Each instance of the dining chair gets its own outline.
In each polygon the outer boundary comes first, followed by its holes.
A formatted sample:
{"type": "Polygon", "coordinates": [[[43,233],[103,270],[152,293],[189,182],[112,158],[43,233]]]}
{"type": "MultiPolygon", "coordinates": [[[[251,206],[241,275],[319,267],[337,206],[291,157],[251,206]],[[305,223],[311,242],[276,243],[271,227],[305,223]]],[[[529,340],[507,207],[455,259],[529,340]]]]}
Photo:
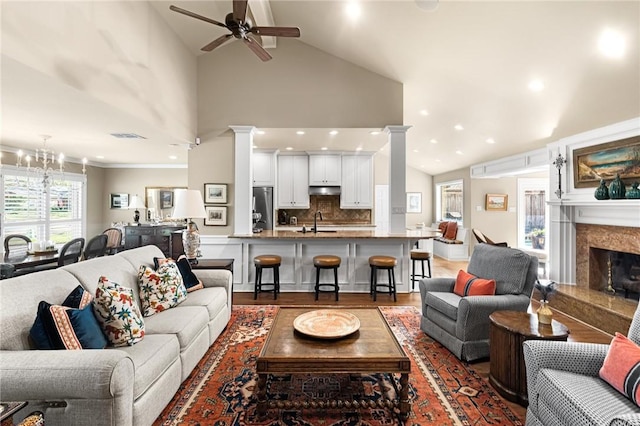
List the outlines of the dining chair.
{"type": "Polygon", "coordinates": [[[85,243],[85,239],[81,237],[73,239],[68,242],[61,248],[60,253],[58,260],[58,267],[64,266],[70,264],[75,263],[79,261],[81,257],[85,243]]]}
{"type": "Polygon", "coordinates": [[[106,254],[114,254],[118,252],[122,247],[122,232],[120,229],[111,227],[103,231],[103,234],[107,235],[108,240],[106,247],[106,254]]]}
{"type": "Polygon", "coordinates": [[[493,241],[479,230],[474,228],[472,231],[478,243],[483,243],[496,246],[508,247],[508,244],[505,242],[495,242],[493,241]]]}
{"type": "Polygon", "coordinates": [[[101,234],[93,237],[87,242],[83,255],[83,259],[86,260],[98,257],[106,256],[105,255],[107,251],[108,236],[105,234],[101,234]]]}
{"type": "Polygon", "coordinates": [[[31,243],[31,239],[25,235],[19,234],[10,234],[5,237],[4,242],[4,248],[5,254],[14,253],[18,252],[21,253],[25,253],[28,251],[29,243],[31,243]]]}

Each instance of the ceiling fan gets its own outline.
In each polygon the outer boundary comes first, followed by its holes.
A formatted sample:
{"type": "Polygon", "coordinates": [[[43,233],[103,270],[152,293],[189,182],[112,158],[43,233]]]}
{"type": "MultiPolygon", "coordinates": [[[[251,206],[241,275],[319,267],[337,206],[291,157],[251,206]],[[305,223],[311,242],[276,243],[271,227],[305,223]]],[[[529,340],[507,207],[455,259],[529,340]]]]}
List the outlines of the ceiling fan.
{"type": "Polygon", "coordinates": [[[234,37],[241,40],[263,61],[268,61],[273,57],[264,49],[252,35],[253,34],[264,36],[300,37],[300,30],[296,27],[264,27],[252,26],[251,20],[247,18],[247,6],[248,0],[233,0],[233,12],[226,15],[224,24],[173,5],[170,6],[170,10],[222,27],[227,29],[232,33],[221,36],[200,49],[203,51],[211,51],[224,43],[234,37]]]}

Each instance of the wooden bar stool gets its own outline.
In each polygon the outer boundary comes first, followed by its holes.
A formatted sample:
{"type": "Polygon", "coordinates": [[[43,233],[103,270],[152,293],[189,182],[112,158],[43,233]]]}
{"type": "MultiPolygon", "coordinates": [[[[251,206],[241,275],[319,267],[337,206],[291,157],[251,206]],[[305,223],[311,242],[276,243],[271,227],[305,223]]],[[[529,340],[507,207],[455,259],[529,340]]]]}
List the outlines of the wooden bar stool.
{"type": "Polygon", "coordinates": [[[259,293],[262,292],[274,292],[274,299],[277,299],[277,296],[280,291],[279,274],[279,268],[281,264],[281,257],[277,255],[259,255],[254,258],[254,264],[256,269],[254,293],[254,300],[256,300],[259,293]],[[273,268],[273,275],[274,283],[262,283],[262,270],[265,268],[273,268]],[[263,290],[263,285],[272,286],[274,288],[263,290]]]}
{"type": "Polygon", "coordinates": [[[394,303],[396,300],[396,288],[394,268],[397,264],[396,258],[391,256],[376,255],[369,257],[369,264],[371,268],[370,288],[370,292],[373,296],[373,300],[376,301],[377,291],[377,287],[384,287],[388,288],[389,295],[393,295],[394,303]],[[388,274],[388,283],[377,283],[377,270],[387,270],[388,274]]]}
{"type": "Polygon", "coordinates": [[[335,292],[335,300],[338,301],[339,297],[338,271],[341,261],[340,257],[332,255],[318,255],[313,258],[313,262],[316,269],[315,301],[318,301],[319,292],[335,292]],[[334,277],[334,283],[320,283],[319,278],[321,269],[333,269],[334,277]],[[330,287],[330,289],[321,289],[320,287],[330,287]]]}
{"type": "Polygon", "coordinates": [[[410,258],[412,262],[412,272],[411,276],[412,286],[412,292],[414,289],[414,283],[419,280],[416,277],[415,266],[416,268],[415,262],[420,260],[421,266],[421,275],[418,276],[421,278],[431,278],[431,259],[432,255],[429,251],[418,249],[414,249],[410,251],[410,258]],[[424,264],[426,260],[428,268],[428,275],[425,275],[425,269],[424,264]]]}

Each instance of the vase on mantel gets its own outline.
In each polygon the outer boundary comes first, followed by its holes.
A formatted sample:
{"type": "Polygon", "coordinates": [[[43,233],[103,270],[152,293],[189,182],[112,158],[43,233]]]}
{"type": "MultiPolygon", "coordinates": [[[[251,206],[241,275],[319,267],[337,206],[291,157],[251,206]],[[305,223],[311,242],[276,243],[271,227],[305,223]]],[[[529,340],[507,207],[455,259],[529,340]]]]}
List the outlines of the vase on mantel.
{"type": "Polygon", "coordinates": [[[540,300],[540,306],[536,312],[538,317],[538,323],[550,325],[552,322],[552,318],[553,314],[551,309],[548,307],[549,302],[545,300],[540,300]]]}

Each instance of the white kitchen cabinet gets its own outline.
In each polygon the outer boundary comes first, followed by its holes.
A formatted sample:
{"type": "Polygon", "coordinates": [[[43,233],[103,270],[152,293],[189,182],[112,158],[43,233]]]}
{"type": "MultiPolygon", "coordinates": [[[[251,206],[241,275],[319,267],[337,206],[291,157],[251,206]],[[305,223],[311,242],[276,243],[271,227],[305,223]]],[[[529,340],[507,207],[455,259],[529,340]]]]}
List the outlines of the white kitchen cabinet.
{"type": "Polygon", "coordinates": [[[273,187],[275,184],[275,154],[272,152],[253,152],[252,156],[253,186],[269,186],[273,187]]]}
{"type": "Polygon", "coordinates": [[[341,155],[337,154],[314,154],[309,156],[309,185],[314,186],[324,186],[328,185],[333,186],[339,186],[341,183],[341,155]]]}
{"type": "Polygon", "coordinates": [[[308,155],[278,155],[278,169],[277,192],[278,208],[298,209],[309,208],[309,187],[308,155]]]}
{"type": "Polygon", "coordinates": [[[373,208],[373,159],[372,155],[366,155],[342,155],[342,177],[341,188],[340,207],[344,209],[355,208],[369,209],[373,208]]]}

